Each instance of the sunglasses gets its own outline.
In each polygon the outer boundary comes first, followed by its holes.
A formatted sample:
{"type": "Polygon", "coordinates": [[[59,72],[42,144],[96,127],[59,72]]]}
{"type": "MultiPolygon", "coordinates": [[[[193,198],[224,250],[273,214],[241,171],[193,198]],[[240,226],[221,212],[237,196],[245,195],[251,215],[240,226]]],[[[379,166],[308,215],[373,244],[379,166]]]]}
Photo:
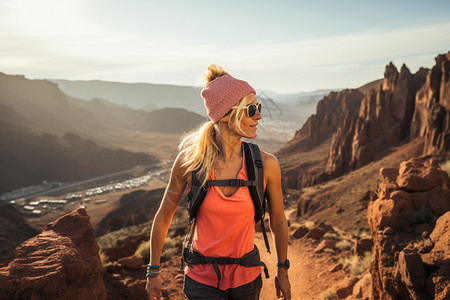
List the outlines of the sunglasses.
{"type": "Polygon", "coordinates": [[[246,109],[248,118],[249,117],[250,118],[255,117],[257,110],[260,114],[262,109],[262,104],[260,103],[254,103],[250,104],[245,107],[234,106],[233,108],[236,109],[246,109]]]}

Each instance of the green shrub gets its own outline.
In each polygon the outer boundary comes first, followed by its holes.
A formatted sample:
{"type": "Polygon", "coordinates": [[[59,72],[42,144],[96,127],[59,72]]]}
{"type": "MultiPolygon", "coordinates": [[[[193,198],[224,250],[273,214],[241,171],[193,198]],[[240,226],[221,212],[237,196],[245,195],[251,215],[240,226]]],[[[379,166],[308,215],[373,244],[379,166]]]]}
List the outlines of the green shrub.
{"type": "Polygon", "coordinates": [[[429,206],[425,205],[423,205],[420,209],[410,210],[403,213],[400,218],[402,222],[406,225],[412,226],[418,224],[426,223],[433,224],[436,222],[437,218],[433,211],[429,206]]]}

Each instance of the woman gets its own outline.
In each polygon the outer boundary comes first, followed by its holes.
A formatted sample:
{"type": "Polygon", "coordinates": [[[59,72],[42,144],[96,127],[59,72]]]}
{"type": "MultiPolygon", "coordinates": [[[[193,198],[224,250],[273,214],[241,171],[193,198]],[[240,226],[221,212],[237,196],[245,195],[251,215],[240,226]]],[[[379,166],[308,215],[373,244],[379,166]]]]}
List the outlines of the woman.
{"type": "MultiPolygon", "coordinates": [[[[183,139],[179,147],[180,152],[173,165],[169,182],[160,207],[154,219],[150,242],[150,263],[148,267],[146,291],[151,299],[160,299],[162,281],[159,276],[160,270],[159,261],[165,239],[174,214],[186,185],[191,186],[193,170],[204,184],[209,179],[248,179],[244,160],[242,138],[255,139],[260,114],[261,106],[257,103],[255,91],[247,82],[234,78],[217,65],[210,65],[205,73],[206,83],[201,93],[210,121],[205,123],[201,128],[190,133],[183,139]]],[[[228,257],[239,258],[253,250],[255,226],[253,204],[247,187],[225,186],[211,186],[197,214],[193,239],[193,248],[199,253],[208,257],[228,257]]],[[[260,266],[245,266],[234,264],[215,266],[208,264],[189,264],[185,269],[184,291],[188,299],[259,299],[262,283],[260,266]]],[[[276,157],[261,150],[264,167],[264,181],[269,202],[270,227],[273,234],[277,257],[277,275],[275,279],[278,297],[290,300],[290,285],[287,273],[290,264],[287,258],[288,229],[283,207],[280,168],[276,157]]]]}

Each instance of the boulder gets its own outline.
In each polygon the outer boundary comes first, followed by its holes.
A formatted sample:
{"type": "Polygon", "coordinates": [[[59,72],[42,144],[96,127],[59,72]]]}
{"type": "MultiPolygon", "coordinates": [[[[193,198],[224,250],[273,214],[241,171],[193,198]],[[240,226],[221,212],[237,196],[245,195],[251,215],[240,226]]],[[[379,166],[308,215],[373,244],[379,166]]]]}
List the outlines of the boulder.
{"type": "Polygon", "coordinates": [[[49,224],[43,228],[40,234],[24,242],[12,252],[6,261],[6,265],[0,269],[0,288],[3,299],[36,299],[37,295],[41,299],[106,299],[106,292],[103,280],[103,270],[98,253],[99,250],[89,218],[85,210],[80,208],[65,215],[54,222],[49,224]]]}
{"type": "Polygon", "coordinates": [[[327,231],[324,229],[320,227],[316,227],[312,229],[304,236],[307,238],[320,239],[324,236],[327,231]]]}
{"type": "Polygon", "coordinates": [[[362,299],[373,299],[372,292],[372,277],[369,271],[363,275],[362,276],[360,280],[355,284],[352,291],[352,295],[346,298],[347,300],[362,299]]]}
{"type": "Polygon", "coordinates": [[[450,274],[448,264],[450,257],[450,191],[447,183],[449,179],[447,173],[440,170],[435,160],[429,157],[417,157],[402,163],[399,169],[385,169],[380,171],[380,182],[378,190],[378,198],[369,204],[367,215],[374,247],[374,261],[370,268],[373,287],[373,295],[380,299],[447,299],[449,291],[450,274]]]}
{"type": "Polygon", "coordinates": [[[143,259],[141,255],[136,255],[135,253],[135,255],[119,259],[118,262],[119,264],[125,268],[132,269],[145,269],[143,259]]]}
{"type": "Polygon", "coordinates": [[[344,299],[351,295],[352,295],[353,289],[355,285],[358,281],[358,278],[354,277],[346,277],[345,279],[338,284],[335,288],[336,294],[339,300],[340,299],[344,299]]]}
{"type": "Polygon", "coordinates": [[[305,236],[309,231],[309,229],[305,226],[300,226],[299,228],[295,230],[292,236],[295,238],[301,238],[305,236]]]}
{"type": "Polygon", "coordinates": [[[325,239],[323,240],[322,240],[316,248],[315,247],[314,253],[319,253],[325,250],[326,249],[332,249],[334,250],[336,245],[336,241],[334,240],[325,239]]]}
{"type": "Polygon", "coordinates": [[[424,259],[429,263],[438,264],[443,264],[446,259],[450,258],[450,237],[450,219],[450,211],[440,217],[437,221],[434,229],[430,235],[430,238],[434,245],[434,246],[430,252],[423,255],[424,259]]]}
{"type": "Polygon", "coordinates": [[[400,164],[399,175],[397,178],[397,185],[404,190],[414,192],[420,192],[429,191],[436,187],[441,187],[444,185],[449,189],[450,184],[447,173],[439,168],[438,161],[435,159],[424,156],[425,157],[417,157],[400,164]]]}
{"type": "Polygon", "coordinates": [[[343,265],[340,263],[335,264],[332,268],[331,266],[330,273],[334,273],[343,269],[343,265]]]}
{"type": "Polygon", "coordinates": [[[434,273],[432,273],[428,280],[427,284],[427,288],[429,292],[429,294],[434,295],[434,300],[445,300],[450,299],[450,262],[448,259],[439,269],[439,270],[434,273]]]}

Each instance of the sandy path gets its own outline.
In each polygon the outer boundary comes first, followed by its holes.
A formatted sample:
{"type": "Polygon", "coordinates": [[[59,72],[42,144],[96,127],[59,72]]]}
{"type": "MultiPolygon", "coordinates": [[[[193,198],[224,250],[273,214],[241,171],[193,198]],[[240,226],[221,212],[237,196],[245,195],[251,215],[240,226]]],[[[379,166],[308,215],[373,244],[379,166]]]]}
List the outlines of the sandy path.
{"type": "MultiPolygon", "coordinates": [[[[290,238],[288,252],[288,256],[291,262],[291,267],[289,271],[289,276],[291,285],[292,299],[320,299],[320,294],[336,284],[343,279],[347,274],[343,271],[331,273],[330,270],[336,264],[336,260],[332,254],[327,253],[315,254],[314,250],[319,242],[309,239],[301,239],[301,240],[290,238]]],[[[269,236],[272,254],[269,254],[265,249],[264,242],[261,234],[257,233],[255,237],[255,242],[261,253],[261,259],[268,265],[270,279],[263,279],[263,286],[260,298],[262,300],[271,300],[276,299],[274,280],[276,273],[276,257],[270,234],[269,236]]]]}

